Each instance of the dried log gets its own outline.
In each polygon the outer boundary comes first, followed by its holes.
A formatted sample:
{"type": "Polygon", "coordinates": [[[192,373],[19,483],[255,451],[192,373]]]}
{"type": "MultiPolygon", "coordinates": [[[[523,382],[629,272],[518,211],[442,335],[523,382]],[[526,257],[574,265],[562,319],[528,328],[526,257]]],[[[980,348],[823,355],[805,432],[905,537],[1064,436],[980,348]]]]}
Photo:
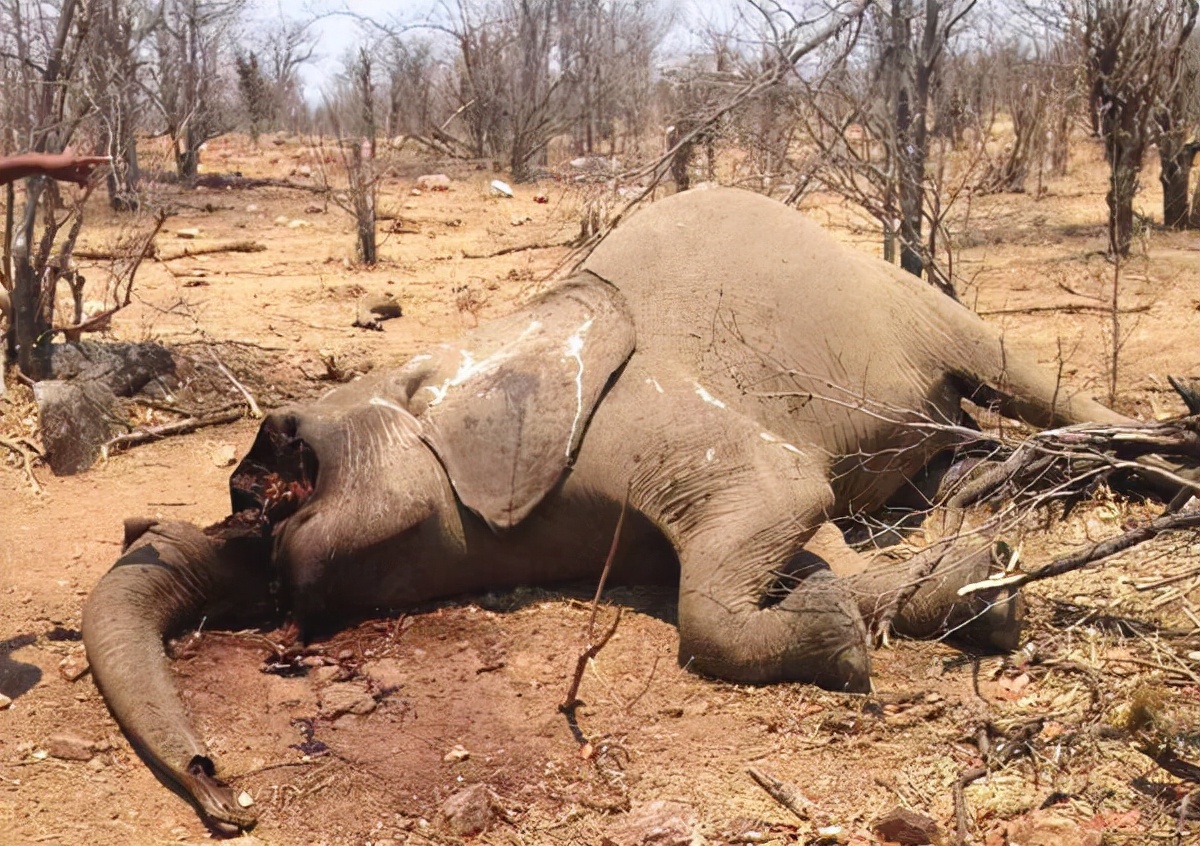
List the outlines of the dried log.
{"type": "Polygon", "coordinates": [[[169,436],[188,433],[205,427],[230,423],[242,418],[244,414],[242,410],[235,410],[206,416],[194,417],[158,426],[135,430],[112,438],[102,448],[102,454],[106,456],[114,449],[125,448],[150,441],[159,440],[169,436]]]}
{"type": "Polygon", "coordinates": [[[1002,588],[1018,588],[1030,583],[1061,575],[1076,570],[1142,543],[1166,531],[1193,528],[1200,528],[1200,510],[1164,515],[1115,537],[1099,542],[1056,559],[1051,563],[1027,572],[970,584],[959,589],[958,594],[964,596],[983,590],[1002,588]]]}

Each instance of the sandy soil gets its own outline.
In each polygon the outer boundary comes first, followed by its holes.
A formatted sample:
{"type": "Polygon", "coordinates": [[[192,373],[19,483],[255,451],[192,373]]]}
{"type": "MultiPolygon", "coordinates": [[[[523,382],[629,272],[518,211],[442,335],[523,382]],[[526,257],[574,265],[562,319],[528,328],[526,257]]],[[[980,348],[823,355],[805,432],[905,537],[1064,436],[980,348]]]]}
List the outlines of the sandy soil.
{"type": "MultiPolygon", "coordinates": [[[[426,843],[569,844],[878,842],[871,823],[897,805],[931,818],[954,843],[956,783],[983,760],[978,735],[990,737],[990,773],[963,789],[963,824],[972,843],[1170,843],[1184,786],[1135,749],[1129,729],[1150,724],[1184,759],[1200,759],[1196,543],[1176,537],[1127,554],[1103,569],[1042,584],[1032,591],[1031,647],[1014,657],[978,657],[939,643],[901,642],[876,654],[877,695],[851,698],[793,685],[748,688],[702,680],[677,668],[670,592],[614,590],[607,601],[628,609],[614,637],[584,677],[579,725],[589,744],[582,748],[557,708],[583,640],[589,587],[475,597],[357,626],[310,647],[305,676],[273,669],[277,632],[191,633],[173,645],[178,682],[225,774],[252,796],[262,820],[247,842],[350,844],[426,843]],[[441,812],[447,799],[473,784],[487,787],[488,831],[461,839],[441,812]],[[800,789],[812,803],[805,820],[786,810],[748,777],[751,766],[800,789]]],[[[134,304],[114,320],[115,337],[154,338],[188,352],[207,367],[214,351],[266,406],[321,393],[330,371],[360,371],[401,361],[427,344],[510,309],[568,254],[563,247],[470,258],[522,245],[559,244],[574,236],[591,188],[552,182],[518,187],[512,200],[488,195],[489,170],[451,169],[452,191],[410,195],[414,175],[447,166],[412,161],[385,188],[382,263],[370,272],[351,267],[352,229],[348,216],[313,193],[285,189],[160,191],[178,210],[157,239],[162,254],[249,239],[267,248],[147,263],[138,280],[134,304]],[[360,296],[393,292],[406,312],[377,333],[350,327],[360,296]]],[[[248,448],[256,426],[247,420],[120,452],[80,477],[56,478],[37,466],[38,494],[12,455],[0,469],[0,691],[13,701],[0,715],[0,827],[3,843],[126,844],[197,843],[211,837],[189,806],[156,781],[117,729],[83,666],[78,619],[85,594],[117,556],[124,516],[143,515],[211,522],[227,513],[228,456],[248,448]]],[[[957,258],[966,300],[1074,384],[1106,394],[1112,320],[1102,307],[1113,271],[1103,256],[1103,169],[1096,146],[1080,141],[1071,177],[1049,184],[1048,195],[975,198],[957,258]]],[[[1147,419],[1181,413],[1165,374],[1198,375],[1200,235],[1149,231],[1123,272],[1117,407],[1147,419]]],[[[1103,496],[1059,523],[1031,529],[1023,554],[1032,563],[1116,531],[1151,508],[1103,496]]],[[[243,139],[221,139],[207,150],[209,169],[277,177],[320,164],[320,154],[296,141],[253,148],[243,139]]],[[[0,404],[0,435],[37,437],[29,391],[18,386],[0,404]]],[[[809,209],[847,240],[872,250],[873,236],[827,197],[816,196],[809,209]]],[[[92,249],[112,245],[129,226],[94,202],[84,239],[92,249]]]]}

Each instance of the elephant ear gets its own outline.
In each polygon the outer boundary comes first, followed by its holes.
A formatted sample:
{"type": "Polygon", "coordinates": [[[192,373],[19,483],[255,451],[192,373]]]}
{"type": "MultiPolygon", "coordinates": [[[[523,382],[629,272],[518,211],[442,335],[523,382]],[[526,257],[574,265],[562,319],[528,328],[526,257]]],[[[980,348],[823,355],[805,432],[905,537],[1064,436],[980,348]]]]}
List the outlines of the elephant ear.
{"type": "Polygon", "coordinates": [[[394,376],[393,390],[403,396],[406,407],[420,421],[422,437],[439,456],[462,503],[495,528],[508,528],[520,522],[556,484],[573,459],[594,408],[614,372],[626,361],[636,345],[632,317],[617,289],[590,274],[583,274],[510,317],[489,323],[426,357],[420,355],[394,376]]]}

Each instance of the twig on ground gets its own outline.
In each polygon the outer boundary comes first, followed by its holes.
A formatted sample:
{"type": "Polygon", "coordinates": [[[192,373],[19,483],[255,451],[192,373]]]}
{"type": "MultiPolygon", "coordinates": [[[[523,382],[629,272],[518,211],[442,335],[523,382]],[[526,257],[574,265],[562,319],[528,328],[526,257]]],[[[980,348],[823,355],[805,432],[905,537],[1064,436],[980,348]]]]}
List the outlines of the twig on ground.
{"type": "Polygon", "coordinates": [[[773,799],[800,819],[806,821],[811,821],[817,808],[813,802],[803,795],[799,789],[790,783],[784,782],[754,767],[748,767],[747,772],[754,781],[773,799]]]}
{"type": "Polygon", "coordinates": [[[968,836],[964,787],[987,775],[988,771],[986,767],[978,767],[964,771],[956,781],[954,787],[954,798],[956,829],[956,840],[957,846],[964,846],[968,841],[968,836]]]}
{"type": "Polygon", "coordinates": [[[263,414],[249,390],[240,382],[223,362],[219,358],[216,353],[210,350],[210,354],[215,364],[219,370],[233,385],[245,399],[248,406],[251,417],[255,419],[261,419],[263,414]]]}
{"type": "Polygon", "coordinates": [[[537,243],[507,247],[493,252],[476,254],[464,252],[462,258],[471,259],[481,259],[492,258],[524,251],[577,246],[578,240],[574,238],[554,243],[537,243]]]}
{"type": "Polygon", "coordinates": [[[180,252],[169,255],[157,255],[158,260],[162,262],[203,255],[222,253],[253,253],[266,251],[266,245],[260,242],[249,240],[251,241],[240,241],[224,244],[217,244],[201,246],[186,247],[180,252]]]}
{"type": "Polygon", "coordinates": [[[113,449],[125,448],[150,441],[159,440],[169,436],[188,433],[205,427],[230,423],[240,419],[244,416],[243,411],[237,410],[201,417],[194,417],[158,426],[135,430],[115,437],[103,445],[101,453],[106,458],[113,449]]]}
{"type": "Polygon", "coordinates": [[[42,488],[38,482],[33,472],[32,463],[32,458],[36,456],[36,453],[32,453],[20,444],[14,441],[4,438],[0,438],[0,445],[8,449],[16,454],[21,458],[25,474],[30,485],[34,492],[38,494],[42,494],[42,488]]]}

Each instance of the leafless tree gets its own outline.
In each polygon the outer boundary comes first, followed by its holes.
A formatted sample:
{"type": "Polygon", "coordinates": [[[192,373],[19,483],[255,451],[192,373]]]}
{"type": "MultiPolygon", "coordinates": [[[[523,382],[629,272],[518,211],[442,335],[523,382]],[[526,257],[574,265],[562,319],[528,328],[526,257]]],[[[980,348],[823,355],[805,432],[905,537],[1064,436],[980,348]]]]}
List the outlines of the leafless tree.
{"type": "MultiPolygon", "coordinates": [[[[11,74],[18,82],[10,113],[17,121],[13,126],[21,135],[20,144],[36,151],[61,151],[69,142],[81,116],[77,109],[76,87],[67,84],[78,67],[81,34],[77,28],[80,0],[65,0],[57,10],[49,10],[37,4],[8,0],[4,8],[17,67],[11,74]]],[[[10,186],[5,235],[5,269],[12,288],[11,337],[21,372],[34,381],[47,377],[50,364],[50,330],[53,324],[54,293],[59,276],[66,268],[80,221],[78,207],[68,237],[54,257],[55,240],[64,221],[56,215],[56,204],[47,190],[48,179],[34,178],[25,181],[25,205],[19,219],[15,219],[14,194],[10,186]],[[36,231],[39,208],[47,216],[47,226],[39,239],[36,231]]]]}
{"type": "Polygon", "coordinates": [[[348,57],[336,91],[329,96],[326,113],[335,135],[341,168],[346,178],[346,187],[344,191],[329,185],[329,173],[325,174],[326,184],[335,203],[354,217],[356,225],[356,258],[361,264],[374,265],[378,259],[376,233],[378,183],[383,171],[378,155],[378,96],[376,88],[374,51],[364,47],[348,57]]]}
{"type": "Polygon", "coordinates": [[[153,29],[161,23],[160,9],[140,0],[99,0],[85,6],[87,41],[84,51],[84,88],[94,104],[102,128],[97,141],[97,151],[112,156],[113,164],[106,179],[110,206],[115,210],[133,210],[137,208],[140,171],[136,142],[137,133],[142,127],[139,117],[142,105],[141,88],[145,59],[144,50],[153,29]]]}
{"type": "Polygon", "coordinates": [[[198,174],[200,148],[207,141],[229,130],[232,125],[228,93],[233,84],[226,71],[226,63],[231,60],[232,28],[245,8],[246,0],[159,0],[158,10],[162,24],[156,28],[149,91],[175,147],[176,169],[181,180],[190,184],[198,174]]]}
{"type": "Polygon", "coordinates": [[[1188,196],[1192,166],[1200,147],[1197,135],[1200,131],[1200,46],[1194,31],[1185,41],[1179,53],[1168,98],[1156,116],[1157,129],[1156,140],[1160,162],[1160,180],[1163,191],[1163,224],[1174,229],[1200,228],[1200,183],[1194,195],[1188,196]]]}
{"type": "MultiPolygon", "coordinates": [[[[1079,38],[1086,49],[1086,68],[1091,84],[1091,105],[1103,140],[1110,173],[1110,184],[1106,199],[1109,211],[1109,247],[1113,255],[1128,256],[1132,241],[1134,225],[1133,203],[1147,147],[1155,140],[1160,119],[1172,116],[1171,105],[1182,77],[1180,71],[1185,46],[1194,28],[1200,3],[1195,0],[1065,0],[1079,38]]],[[[1174,159],[1175,150],[1170,150],[1169,170],[1182,169],[1183,158],[1174,159]]],[[[1179,136],[1167,132],[1168,147],[1179,136]]]]}

